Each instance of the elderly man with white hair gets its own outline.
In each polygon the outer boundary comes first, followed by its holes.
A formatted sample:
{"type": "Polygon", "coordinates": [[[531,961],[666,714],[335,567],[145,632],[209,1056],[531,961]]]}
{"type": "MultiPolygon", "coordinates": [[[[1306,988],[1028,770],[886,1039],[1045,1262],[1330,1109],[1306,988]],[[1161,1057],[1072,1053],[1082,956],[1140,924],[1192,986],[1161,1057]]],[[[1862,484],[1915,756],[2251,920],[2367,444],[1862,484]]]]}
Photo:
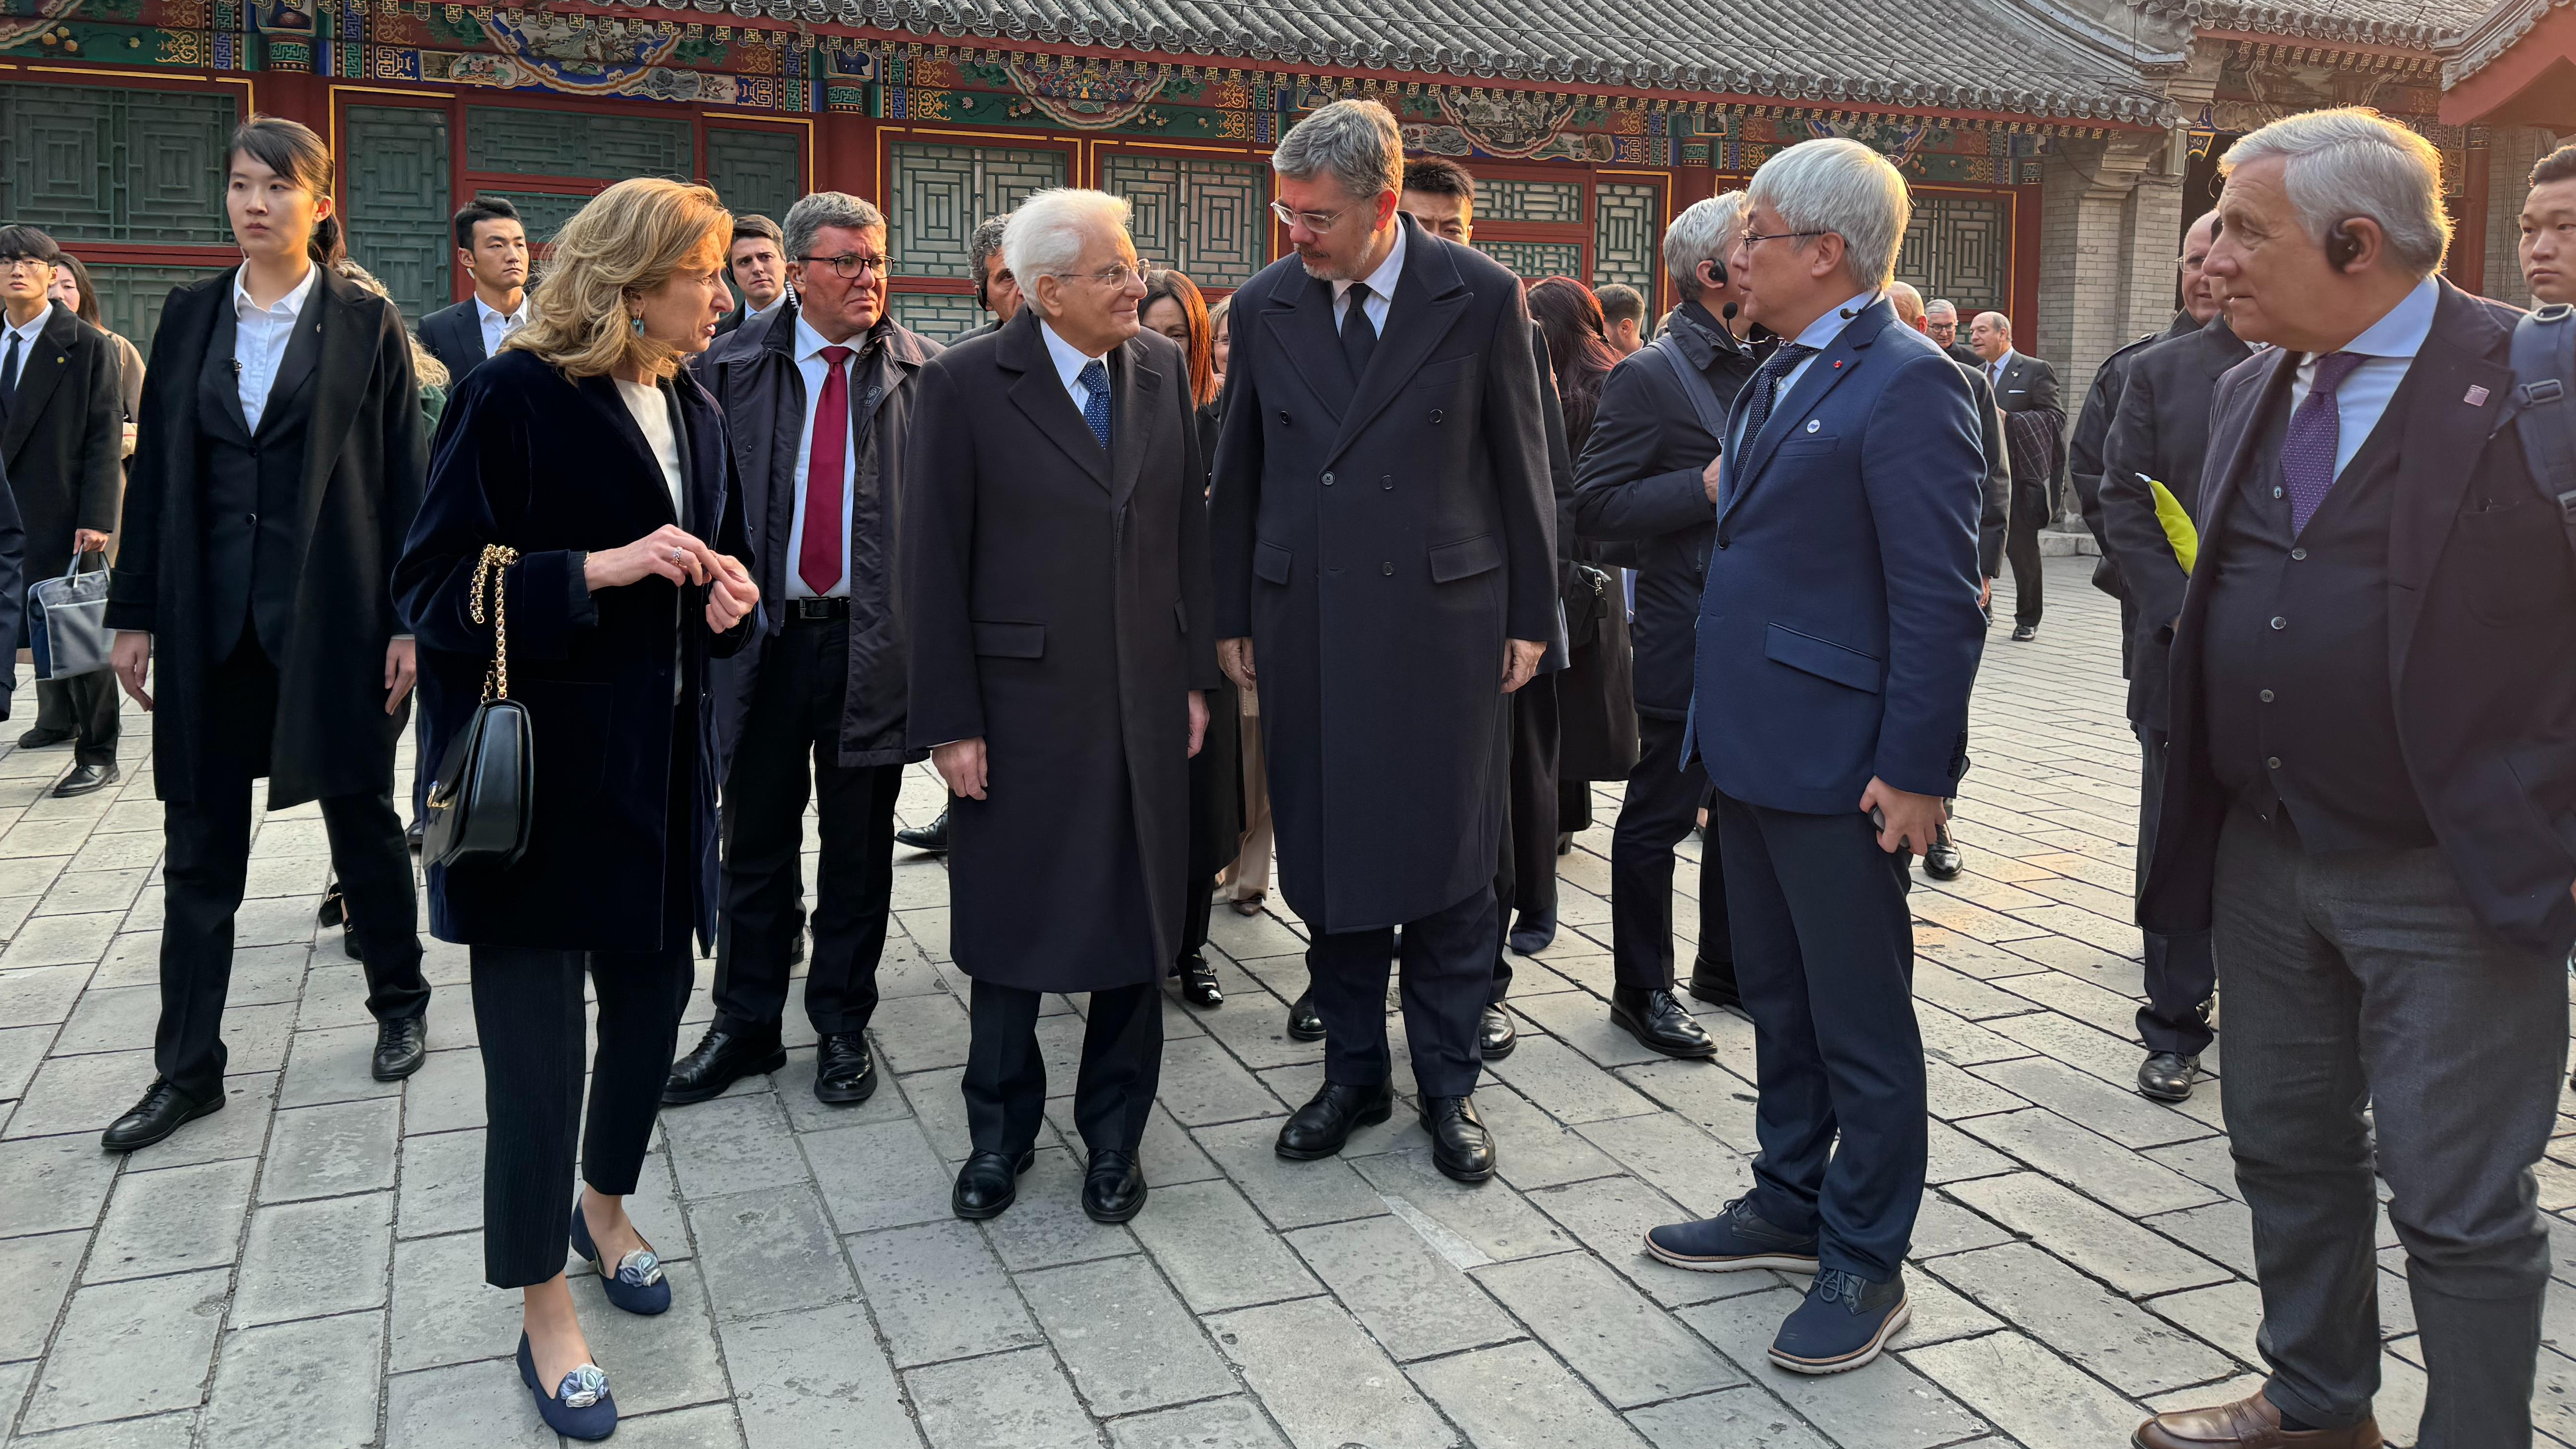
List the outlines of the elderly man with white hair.
{"type": "Polygon", "coordinates": [[[1782,150],[1752,178],[1748,224],[1729,267],[1743,288],[1745,316],[1784,339],[1737,395],[1704,494],[1715,507],[1714,544],[1697,618],[1690,749],[1718,792],[1711,833],[1723,857],[1737,986],[1756,1029],[1758,1099],[1753,1189],[1714,1218],[1652,1229],[1645,1245],[1661,1261],[1705,1272],[1772,1268],[1814,1274],[1810,1291],[1777,1332],[1769,1357],[1793,1373],[1832,1374],[1870,1363],[1910,1316],[1901,1270],[1925,1183],[1928,1149],[1924,1052],[1911,1000],[1910,859],[1934,844],[1965,762],[1968,699],[1984,640],[1976,543],[1987,467],[1969,379],[1929,339],[1898,322],[1885,293],[1910,210],[1904,179],[1882,156],[1851,140],[1822,138],[1782,150]]]}
{"type": "Polygon", "coordinates": [[[973,1151],[956,1180],[951,1207],[961,1219],[988,1219],[1010,1206],[1044,1119],[1047,1074],[1034,1029],[1046,993],[1090,993],[1072,1112],[1088,1157],[1081,1206],[1097,1222],[1132,1219],[1147,1198],[1139,1148],[1160,1073],[1160,977],[1179,949],[1189,827],[1188,765],[1208,727],[1204,691],[1218,686],[1203,499],[1206,476],[1183,354],[1167,339],[1138,326],[1144,286],[1121,198],[1062,188],[1033,195],[1010,216],[1002,247],[1025,304],[999,331],[958,344],[924,368],[904,502],[899,573],[909,629],[911,742],[927,749],[952,793],[949,869],[954,960],[972,980],[970,1053],[962,1081],[973,1151]]]}
{"type": "Polygon", "coordinates": [[[2136,1432],[2141,1449],[2287,1445],[2373,1449],[2382,1365],[2374,1176],[2387,1183],[2427,1385],[2416,1443],[2424,1449],[2507,1449],[2532,1443],[2530,1408],[2552,1253],[2531,1174],[2554,1132],[2567,1044],[2567,962],[2576,911],[2576,554],[2559,502],[2541,487],[2507,418],[2515,310],[2459,292],[2437,276],[2449,236],[2438,151],[2422,137],[2364,108],[2298,114],[2248,134],[2224,157],[2218,233],[2205,262],[2237,337],[2270,345],[2216,384],[2198,514],[2197,554],[2171,635],[2169,740],[2159,834],[2139,903],[2141,925],[2167,934],[2208,929],[2225,995],[2225,1115],[2263,1300],[2264,1387],[2240,1403],[2161,1415],[2136,1432]]]}

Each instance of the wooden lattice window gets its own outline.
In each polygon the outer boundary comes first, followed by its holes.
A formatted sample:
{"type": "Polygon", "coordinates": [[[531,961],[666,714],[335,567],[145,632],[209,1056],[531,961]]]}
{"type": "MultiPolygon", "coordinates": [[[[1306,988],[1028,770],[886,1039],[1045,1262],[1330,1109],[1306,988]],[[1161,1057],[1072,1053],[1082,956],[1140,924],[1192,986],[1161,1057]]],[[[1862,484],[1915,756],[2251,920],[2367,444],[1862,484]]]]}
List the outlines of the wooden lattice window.
{"type": "Polygon", "coordinates": [[[1267,264],[1269,167],[1256,163],[1129,153],[1111,155],[1103,161],[1101,187],[1128,200],[1134,207],[1130,231],[1140,258],[1147,264],[1175,267],[1203,288],[1226,290],[1240,285],[1267,264]]]}
{"type": "Polygon", "coordinates": [[[2010,301],[2011,205],[2002,197],[1918,193],[1895,270],[1897,278],[1916,286],[1927,300],[1946,299],[1955,302],[1964,320],[1983,310],[2009,311],[2010,301]]]}
{"type": "Polygon", "coordinates": [[[780,131],[709,127],[706,136],[706,177],[730,211],[763,215],[774,221],[783,221],[787,210],[805,192],[800,141],[796,135],[780,131]]]}
{"type": "Polygon", "coordinates": [[[350,251],[378,279],[413,323],[451,301],[452,245],[451,173],[447,111],[443,108],[351,106],[344,112],[345,220],[350,251]]]}
{"type": "Polygon", "coordinates": [[[1659,249],[1663,222],[1662,185],[1649,182],[1602,182],[1596,188],[1592,285],[1623,283],[1636,288],[1652,304],[1657,295],[1659,249]]]}
{"type": "Polygon", "coordinates": [[[609,182],[646,174],[686,180],[694,175],[695,135],[692,121],[636,115],[473,105],[466,107],[466,168],[469,172],[580,178],[609,182]]]}
{"type": "Polygon", "coordinates": [[[157,245],[228,246],[232,240],[223,205],[222,148],[238,117],[238,102],[231,94],[156,90],[129,86],[56,86],[10,82],[0,92],[0,216],[42,228],[66,246],[84,242],[157,245]]]}
{"type": "Polygon", "coordinates": [[[888,188],[889,248],[897,277],[971,280],[969,244],[975,227],[986,217],[1006,212],[1035,191],[1067,185],[1068,155],[1064,151],[906,142],[891,145],[888,188]]]}

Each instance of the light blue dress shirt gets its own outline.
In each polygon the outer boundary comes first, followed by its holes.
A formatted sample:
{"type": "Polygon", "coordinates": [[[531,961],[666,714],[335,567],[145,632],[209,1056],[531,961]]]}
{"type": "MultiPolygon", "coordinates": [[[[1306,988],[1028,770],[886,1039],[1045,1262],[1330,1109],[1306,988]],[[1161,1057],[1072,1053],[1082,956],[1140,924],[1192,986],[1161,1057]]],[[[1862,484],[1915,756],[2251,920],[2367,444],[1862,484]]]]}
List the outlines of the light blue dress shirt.
{"type": "MultiPolygon", "coordinates": [[[[2365,356],[2335,391],[2338,425],[2335,477],[2341,474],[2375,429],[2429,334],[2440,295],[2437,280],[2428,276],[2395,306],[2340,350],[2365,356]]],[[[2306,354],[2301,360],[2291,386],[2292,413],[2305,401],[2315,376],[2318,354],[2306,354]]]]}
{"type": "MultiPolygon", "coordinates": [[[[1794,339],[1796,343],[1817,350],[1788,370],[1774,394],[1773,416],[1778,417],[1805,373],[1823,349],[1828,348],[1857,316],[1877,300],[1878,292],[1864,292],[1834,308],[1830,308],[1813,321],[1794,339]]],[[[1739,419],[1731,452],[1739,450],[1743,444],[1742,423],[1739,419]]]]}

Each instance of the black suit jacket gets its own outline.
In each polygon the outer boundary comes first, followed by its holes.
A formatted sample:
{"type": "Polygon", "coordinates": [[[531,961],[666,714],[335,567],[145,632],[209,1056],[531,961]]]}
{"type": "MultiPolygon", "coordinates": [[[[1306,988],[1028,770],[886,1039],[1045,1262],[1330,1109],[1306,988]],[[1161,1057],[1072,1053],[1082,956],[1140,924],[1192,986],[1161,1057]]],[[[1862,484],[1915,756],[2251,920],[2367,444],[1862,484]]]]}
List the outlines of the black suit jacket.
{"type": "Polygon", "coordinates": [[[2188,335],[2199,327],[2186,311],[2178,313],[2164,332],[2143,335],[2113,352],[2097,369],[2067,445],[2067,467],[2083,521],[2103,550],[2094,568],[2092,582],[2099,589],[2121,600],[2124,632],[2123,663],[2124,676],[2132,669],[2126,637],[2135,614],[2104,536],[2098,495],[2103,465],[2103,452],[2124,387],[2130,362],[2140,350],[2160,340],[2188,335]]]}
{"type": "Polygon", "coordinates": [[[25,531],[24,572],[31,580],[57,576],[68,568],[75,528],[114,533],[123,484],[121,357],[111,340],[56,302],[43,323],[34,346],[23,353],[15,400],[0,428],[0,466],[13,488],[25,531]]]}
{"type": "MultiPolygon", "coordinates": [[[[2463,894],[2485,925],[2535,952],[2534,969],[2555,969],[2576,933],[2576,629],[2576,554],[2554,499],[2542,493],[2509,420],[2515,397],[2509,345],[2517,309],[2462,293],[2443,282],[2431,331],[2379,426],[2403,430],[2387,554],[2389,654],[2395,716],[2409,778],[2463,894]]],[[[2157,845],[2139,900],[2139,923],[2148,930],[2171,934],[2209,929],[2216,841],[2230,803],[2208,760],[2202,678],[2205,613],[2241,476],[2264,463],[2255,448],[2275,410],[2286,408],[2298,355],[2273,349],[2243,362],[2222,377],[2213,396],[2201,535],[2205,544],[2171,641],[2171,741],[2157,845]]]]}
{"type": "MultiPolygon", "coordinates": [[[[2004,412],[2010,413],[2039,408],[2060,408],[2060,384],[2052,365],[2045,361],[2014,352],[2009,354],[2003,373],[1994,386],[1997,403],[2004,412]]],[[[1980,361],[1981,371],[1986,366],[1980,361]]]]}
{"type": "MultiPolygon", "coordinates": [[[[271,810],[326,796],[387,791],[401,718],[385,714],[384,661],[390,637],[403,630],[391,594],[393,567],[419,504],[427,450],[409,340],[393,304],[326,269],[299,328],[317,327],[319,343],[308,355],[291,342],[272,397],[306,386],[309,409],[295,544],[285,556],[302,559],[284,648],[271,647],[280,675],[269,796],[271,810]],[[309,384],[297,371],[309,356],[309,384]]],[[[153,633],[155,786],[163,800],[195,799],[210,645],[198,402],[211,344],[232,301],[233,269],[171,292],[155,334],[106,617],[108,628],[153,633]]]]}
{"type": "Polygon", "coordinates": [[[2155,344],[2133,355],[2104,453],[2099,497],[2101,538],[2136,604],[2125,613],[2130,635],[2126,654],[2134,662],[2127,709],[2131,723],[2162,732],[2167,726],[2166,667],[2169,630],[2182,605],[2187,580],[2157,517],[2154,497],[2140,474],[2165,484],[2195,521],[2204,515],[2203,467],[2208,449],[2212,396],[2221,377],[2249,356],[2252,348],[2236,337],[2223,314],[2201,329],[2155,344]]]}
{"type": "Polygon", "coordinates": [[[1967,367],[1982,369],[1983,361],[1972,348],[1955,341],[1944,346],[1943,350],[1954,360],[1967,367]]]}
{"type": "Polygon", "coordinates": [[[480,328],[480,318],[475,299],[470,298],[424,316],[416,329],[422,345],[449,370],[451,392],[475,368],[487,359],[480,328]]]}

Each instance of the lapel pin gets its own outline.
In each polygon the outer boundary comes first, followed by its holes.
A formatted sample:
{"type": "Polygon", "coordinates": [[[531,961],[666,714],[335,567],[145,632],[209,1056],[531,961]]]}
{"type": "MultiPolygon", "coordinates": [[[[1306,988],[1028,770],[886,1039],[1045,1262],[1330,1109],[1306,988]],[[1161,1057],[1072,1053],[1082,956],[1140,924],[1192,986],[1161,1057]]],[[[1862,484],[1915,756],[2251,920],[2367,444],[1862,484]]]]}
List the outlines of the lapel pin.
{"type": "Polygon", "coordinates": [[[2468,404],[2474,406],[2483,406],[2489,395],[2489,390],[2483,385],[2472,385],[2467,390],[2464,396],[2464,401],[2468,404]]]}
{"type": "Polygon", "coordinates": [[[1831,364],[1835,370],[1840,370],[1844,364],[1842,360],[1836,360],[1831,364]]]}
{"type": "Polygon", "coordinates": [[[1815,419],[1809,419],[1805,425],[1805,431],[1810,434],[1818,432],[1820,428],[1820,421],[1815,419]]]}

